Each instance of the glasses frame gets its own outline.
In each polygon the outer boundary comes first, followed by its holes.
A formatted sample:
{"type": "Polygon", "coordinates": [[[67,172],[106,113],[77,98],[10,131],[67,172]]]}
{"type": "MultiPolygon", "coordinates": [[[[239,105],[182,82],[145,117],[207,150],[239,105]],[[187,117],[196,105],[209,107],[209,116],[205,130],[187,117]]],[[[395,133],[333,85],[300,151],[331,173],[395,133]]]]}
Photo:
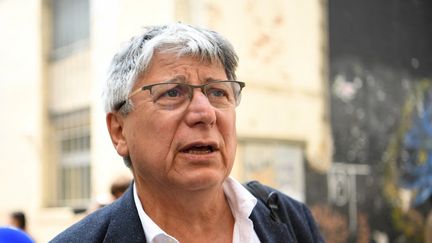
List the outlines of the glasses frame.
{"type": "MultiPolygon", "coordinates": [[[[212,84],[219,83],[236,83],[240,86],[239,93],[239,97],[240,95],[242,90],[245,86],[245,83],[240,81],[234,80],[219,80],[215,81],[212,81],[204,84],[198,85],[194,85],[185,83],[177,82],[168,82],[156,83],[142,86],[142,87],[136,89],[129,94],[127,98],[128,99],[132,98],[135,95],[142,91],[148,90],[152,95],[152,88],[155,86],[166,84],[175,84],[184,85],[188,87],[191,90],[199,88],[203,94],[207,97],[207,93],[205,91],[205,87],[212,84]]],[[[115,105],[114,110],[118,111],[119,110],[126,104],[127,100],[124,100],[115,105]]],[[[192,99],[193,94],[188,98],[192,99]]],[[[236,99],[236,106],[239,104],[236,99]]]]}

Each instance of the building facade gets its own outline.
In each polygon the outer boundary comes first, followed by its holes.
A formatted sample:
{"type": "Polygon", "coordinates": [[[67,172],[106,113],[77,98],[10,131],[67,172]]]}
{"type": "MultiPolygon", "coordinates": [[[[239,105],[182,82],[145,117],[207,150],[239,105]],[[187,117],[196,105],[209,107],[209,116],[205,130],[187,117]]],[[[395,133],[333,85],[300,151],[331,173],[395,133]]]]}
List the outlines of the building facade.
{"type": "Polygon", "coordinates": [[[1,192],[5,195],[0,202],[0,224],[11,210],[23,210],[29,217],[29,230],[37,241],[45,242],[84,215],[79,213],[108,192],[109,185],[116,176],[130,173],[112,147],[107,130],[100,95],[100,86],[111,58],[120,45],[146,25],[164,24],[178,21],[216,30],[228,38],[237,50],[240,60],[238,78],[247,84],[242,97],[242,103],[237,109],[238,152],[232,175],[242,181],[257,179],[274,186],[305,202],[305,167],[321,172],[327,170],[331,163],[331,139],[327,87],[327,30],[325,1],[255,1],[171,0],[154,1],[142,0],[1,0],[0,5],[0,24],[2,31],[2,44],[0,48],[0,97],[3,114],[0,123],[0,133],[4,138],[0,143],[1,158],[0,163],[1,192]]]}

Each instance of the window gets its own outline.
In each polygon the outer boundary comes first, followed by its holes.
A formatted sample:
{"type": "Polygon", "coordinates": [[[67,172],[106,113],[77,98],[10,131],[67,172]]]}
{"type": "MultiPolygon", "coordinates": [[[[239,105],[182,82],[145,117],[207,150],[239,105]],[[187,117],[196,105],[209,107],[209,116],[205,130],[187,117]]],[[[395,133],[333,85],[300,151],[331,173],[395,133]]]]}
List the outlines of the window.
{"type": "Polygon", "coordinates": [[[280,190],[298,200],[304,201],[305,197],[304,184],[304,164],[303,151],[300,145],[282,141],[267,140],[263,141],[245,141],[240,143],[242,148],[243,173],[242,178],[243,181],[254,180],[258,180],[263,183],[267,184],[280,190]]]}
{"type": "Polygon", "coordinates": [[[89,203],[91,194],[90,189],[91,176],[90,175],[90,130],[89,109],[84,109],[66,113],[58,114],[54,116],[55,132],[58,151],[57,189],[57,202],[58,206],[69,206],[78,208],[86,206],[89,203]]]}
{"type": "Polygon", "coordinates": [[[57,59],[65,57],[84,46],[88,46],[89,30],[90,30],[89,26],[89,0],[52,0],[52,41],[51,56],[53,59],[57,59]]]}

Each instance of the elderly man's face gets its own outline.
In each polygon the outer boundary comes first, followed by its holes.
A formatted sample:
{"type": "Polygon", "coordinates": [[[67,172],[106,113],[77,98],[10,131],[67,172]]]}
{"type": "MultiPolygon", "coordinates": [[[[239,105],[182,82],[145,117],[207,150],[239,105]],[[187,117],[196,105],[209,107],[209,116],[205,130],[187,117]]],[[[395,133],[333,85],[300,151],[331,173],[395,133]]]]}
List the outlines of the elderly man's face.
{"type": "MultiPolygon", "coordinates": [[[[108,119],[108,126],[118,123],[121,131],[117,144],[113,135],[117,129],[109,129],[118,153],[123,156],[130,156],[136,180],[151,185],[161,185],[181,188],[189,190],[196,190],[219,184],[229,175],[234,160],[236,147],[235,106],[221,109],[213,107],[200,89],[194,89],[190,104],[170,109],[162,108],[155,104],[148,90],[140,92],[132,97],[134,108],[126,117],[116,116],[115,121],[108,119]]],[[[199,85],[215,80],[228,80],[222,64],[217,63],[211,64],[189,57],[177,58],[173,55],[163,54],[156,54],[147,73],[141,77],[135,85],[133,90],[145,85],[163,82],[174,78],[178,78],[189,84],[199,85]]]]}

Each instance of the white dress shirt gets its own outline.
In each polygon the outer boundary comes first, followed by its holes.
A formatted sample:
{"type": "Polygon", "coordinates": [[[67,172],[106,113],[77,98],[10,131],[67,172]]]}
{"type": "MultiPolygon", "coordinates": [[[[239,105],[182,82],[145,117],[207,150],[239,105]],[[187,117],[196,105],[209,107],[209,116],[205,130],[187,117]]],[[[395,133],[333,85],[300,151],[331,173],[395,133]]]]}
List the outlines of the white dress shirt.
{"type": "MultiPolygon", "coordinates": [[[[223,188],[233,215],[235,220],[233,232],[233,243],[260,243],[259,239],[253,228],[253,223],[249,218],[258,200],[234,178],[228,177],[224,183],[223,188]]],[[[144,211],[141,203],[136,191],[136,186],[134,182],[133,188],[134,200],[143,229],[148,243],[179,243],[179,241],[162,230],[144,211]]]]}

